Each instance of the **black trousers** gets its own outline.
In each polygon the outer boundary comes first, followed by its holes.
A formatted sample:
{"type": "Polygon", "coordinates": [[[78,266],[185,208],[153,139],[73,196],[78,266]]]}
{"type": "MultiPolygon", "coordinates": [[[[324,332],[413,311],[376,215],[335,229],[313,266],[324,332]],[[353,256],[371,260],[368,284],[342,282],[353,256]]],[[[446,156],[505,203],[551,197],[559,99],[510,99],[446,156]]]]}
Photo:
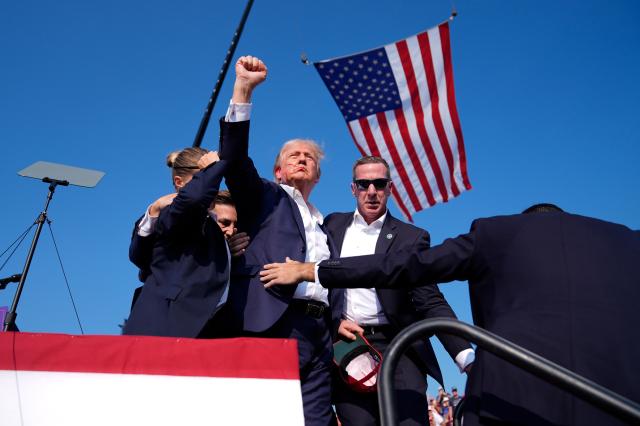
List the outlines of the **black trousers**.
{"type": "MultiPolygon", "coordinates": [[[[428,425],[428,404],[426,394],[427,383],[426,374],[417,361],[405,353],[401,358],[395,373],[395,385],[399,416],[397,425],[408,426],[421,426],[428,425]]],[[[337,374],[334,374],[334,403],[338,417],[343,426],[369,426],[380,425],[380,418],[377,397],[377,393],[362,393],[356,392],[347,387],[337,374]]],[[[389,331],[375,332],[372,335],[370,330],[366,329],[364,335],[371,345],[379,351],[383,356],[395,334],[389,331]]]]}

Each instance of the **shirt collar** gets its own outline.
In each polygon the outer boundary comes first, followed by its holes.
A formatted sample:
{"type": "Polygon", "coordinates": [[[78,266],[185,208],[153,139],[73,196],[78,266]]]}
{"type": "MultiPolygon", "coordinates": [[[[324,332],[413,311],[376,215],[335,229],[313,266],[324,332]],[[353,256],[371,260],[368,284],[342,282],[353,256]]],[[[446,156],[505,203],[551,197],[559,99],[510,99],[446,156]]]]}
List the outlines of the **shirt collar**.
{"type": "Polygon", "coordinates": [[[386,210],[384,214],[370,224],[368,224],[360,213],[357,208],[354,213],[354,224],[365,227],[369,227],[373,229],[381,229],[387,216],[388,210],[386,210]]]}
{"type": "Polygon", "coordinates": [[[284,189],[287,194],[297,202],[301,203],[307,206],[312,217],[321,225],[323,224],[323,215],[317,210],[313,204],[309,202],[305,202],[305,201],[300,191],[294,187],[281,183],[280,185],[282,189],[284,189]]]}

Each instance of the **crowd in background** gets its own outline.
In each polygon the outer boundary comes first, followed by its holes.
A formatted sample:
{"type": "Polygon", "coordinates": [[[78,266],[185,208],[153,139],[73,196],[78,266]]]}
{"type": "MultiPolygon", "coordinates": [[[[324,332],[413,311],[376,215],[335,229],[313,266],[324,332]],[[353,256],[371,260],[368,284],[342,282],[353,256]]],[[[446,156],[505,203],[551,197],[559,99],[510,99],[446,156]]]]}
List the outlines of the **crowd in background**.
{"type": "Polygon", "coordinates": [[[447,393],[442,387],[439,387],[437,396],[435,398],[428,395],[427,396],[429,407],[429,426],[449,426],[453,425],[454,412],[463,397],[459,395],[456,387],[451,387],[451,394],[447,393]]]}

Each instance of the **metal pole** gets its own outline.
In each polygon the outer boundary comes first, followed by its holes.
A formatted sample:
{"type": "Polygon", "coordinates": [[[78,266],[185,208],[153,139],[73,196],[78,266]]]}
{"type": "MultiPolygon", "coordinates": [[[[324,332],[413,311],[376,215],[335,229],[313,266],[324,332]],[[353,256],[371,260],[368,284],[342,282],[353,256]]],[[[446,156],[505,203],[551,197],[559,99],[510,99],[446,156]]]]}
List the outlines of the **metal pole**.
{"type": "Polygon", "coordinates": [[[243,30],[245,23],[247,19],[254,0],[248,0],[239,24],[235,32],[225,58],[216,83],[211,96],[205,109],[204,115],[201,121],[193,143],[193,147],[200,147],[205,133],[220,90],[235,51],[238,42],[243,30]]]}
{"type": "Polygon", "coordinates": [[[542,357],[485,330],[455,320],[443,319],[423,320],[414,324],[404,330],[393,339],[386,352],[380,372],[378,398],[381,414],[382,426],[391,426],[396,424],[396,397],[393,387],[393,377],[401,356],[415,340],[437,333],[444,333],[459,336],[477,344],[481,348],[521,368],[534,374],[541,379],[550,383],[577,396],[585,401],[626,422],[640,425],[640,404],[637,403],[542,357]]]}
{"type": "Polygon", "coordinates": [[[69,186],[69,182],[46,178],[44,178],[43,181],[50,184],[48,193],[44,209],[40,214],[36,220],[37,226],[27,257],[14,297],[10,310],[5,316],[3,328],[4,331],[10,331],[15,324],[15,320],[17,315],[17,307],[27,276],[43,226],[47,218],[48,207],[55,191],[57,185],[69,186]]]}

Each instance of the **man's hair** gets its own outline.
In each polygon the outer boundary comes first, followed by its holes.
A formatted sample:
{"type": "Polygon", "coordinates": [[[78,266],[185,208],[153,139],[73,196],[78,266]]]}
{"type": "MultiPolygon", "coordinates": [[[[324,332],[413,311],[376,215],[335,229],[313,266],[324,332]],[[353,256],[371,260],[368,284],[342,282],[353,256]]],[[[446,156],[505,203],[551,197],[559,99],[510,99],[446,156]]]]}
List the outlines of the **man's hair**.
{"type": "Polygon", "coordinates": [[[531,206],[526,209],[521,213],[525,214],[534,213],[557,212],[563,212],[563,210],[557,206],[553,204],[549,203],[539,203],[531,206]]]}
{"type": "Polygon", "coordinates": [[[386,160],[380,157],[376,156],[363,156],[354,163],[352,170],[352,177],[354,181],[356,178],[356,168],[361,165],[368,164],[383,164],[386,169],[386,178],[390,180],[390,169],[389,165],[386,160]]]}
{"type": "Polygon", "coordinates": [[[235,207],[235,204],[233,200],[229,191],[227,190],[220,190],[217,194],[215,198],[214,203],[216,205],[227,205],[235,207]]]}
{"type": "Polygon", "coordinates": [[[310,147],[315,156],[317,171],[317,177],[319,178],[321,174],[320,162],[324,157],[324,152],[320,145],[314,141],[309,139],[292,139],[284,143],[276,157],[273,168],[274,177],[275,179],[275,172],[277,168],[281,167],[283,159],[283,154],[287,147],[288,147],[294,143],[303,143],[310,147]]]}

